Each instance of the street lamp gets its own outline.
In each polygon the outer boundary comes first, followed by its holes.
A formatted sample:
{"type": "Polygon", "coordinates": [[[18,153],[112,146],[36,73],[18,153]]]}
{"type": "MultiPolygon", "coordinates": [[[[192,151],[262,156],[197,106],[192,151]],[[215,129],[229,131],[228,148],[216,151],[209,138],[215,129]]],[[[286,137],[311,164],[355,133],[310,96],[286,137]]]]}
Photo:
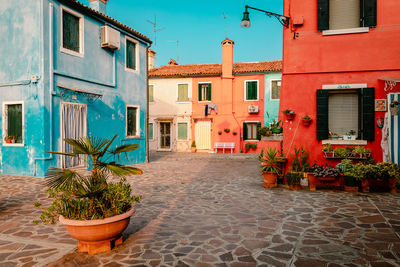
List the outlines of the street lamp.
{"type": "Polygon", "coordinates": [[[243,13],[243,18],[241,22],[241,27],[248,28],[251,26],[251,22],[250,22],[248,9],[251,9],[259,11],[264,13],[268,16],[270,17],[272,16],[276,18],[283,26],[288,28],[289,27],[290,17],[285,16],[281,15],[271,12],[248,6],[248,5],[245,6],[245,10],[243,13]]]}

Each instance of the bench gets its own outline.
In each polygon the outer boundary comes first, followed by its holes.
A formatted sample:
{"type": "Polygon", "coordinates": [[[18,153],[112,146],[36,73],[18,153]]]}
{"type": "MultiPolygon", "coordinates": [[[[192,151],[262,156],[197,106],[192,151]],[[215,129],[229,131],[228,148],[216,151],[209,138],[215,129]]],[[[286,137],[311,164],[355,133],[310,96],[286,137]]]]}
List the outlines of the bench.
{"type": "Polygon", "coordinates": [[[216,154],[218,151],[218,149],[223,149],[223,153],[225,153],[225,149],[231,149],[231,153],[232,153],[234,148],[235,148],[235,144],[234,142],[230,143],[226,142],[215,142],[214,146],[216,154]]]}

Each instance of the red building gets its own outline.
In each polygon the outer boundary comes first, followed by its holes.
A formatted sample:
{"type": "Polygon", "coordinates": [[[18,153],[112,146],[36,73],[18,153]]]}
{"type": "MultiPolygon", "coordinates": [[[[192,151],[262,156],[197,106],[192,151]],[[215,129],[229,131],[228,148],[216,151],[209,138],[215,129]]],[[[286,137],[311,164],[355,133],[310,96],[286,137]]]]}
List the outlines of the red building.
{"type": "Polygon", "coordinates": [[[284,0],[284,15],[291,17],[289,28],[283,28],[283,68],[280,109],[280,117],[284,123],[284,132],[283,149],[285,155],[293,151],[294,146],[305,145],[310,151],[310,159],[325,162],[322,151],[323,145],[329,143],[334,146],[352,146],[359,145],[371,149],[373,158],[378,161],[383,160],[381,144],[383,130],[377,126],[377,122],[385,118],[385,111],[375,110],[375,99],[388,99],[388,93],[393,93],[389,89],[396,89],[396,77],[400,77],[400,6],[399,0],[306,0],[302,1],[284,0]],[[282,111],[288,109],[294,111],[296,115],[295,119],[290,121],[286,119],[282,111]],[[303,126],[301,119],[307,114],[313,119],[311,126],[303,126]],[[352,132],[356,140],[343,140],[348,134],[352,132]]]}

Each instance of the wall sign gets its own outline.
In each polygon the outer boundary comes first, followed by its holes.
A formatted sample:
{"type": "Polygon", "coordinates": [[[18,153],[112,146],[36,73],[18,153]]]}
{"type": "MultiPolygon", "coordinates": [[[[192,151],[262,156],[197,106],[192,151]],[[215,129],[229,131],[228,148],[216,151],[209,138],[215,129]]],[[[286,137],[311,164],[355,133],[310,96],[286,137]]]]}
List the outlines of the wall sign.
{"type": "Polygon", "coordinates": [[[386,112],[387,110],[387,100],[385,99],[375,99],[375,111],[382,112],[386,112]]]}
{"type": "Polygon", "coordinates": [[[336,84],[326,85],[322,85],[322,89],[354,89],[367,88],[367,84],[365,83],[361,84],[336,84]]]}

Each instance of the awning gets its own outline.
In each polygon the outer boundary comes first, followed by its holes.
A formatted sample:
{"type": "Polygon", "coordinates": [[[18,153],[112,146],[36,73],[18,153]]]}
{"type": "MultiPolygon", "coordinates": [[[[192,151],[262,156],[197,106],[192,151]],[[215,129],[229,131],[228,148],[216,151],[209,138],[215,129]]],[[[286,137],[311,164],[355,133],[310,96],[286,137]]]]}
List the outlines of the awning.
{"type": "Polygon", "coordinates": [[[384,90],[387,91],[393,90],[397,84],[398,83],[400,83],[400,78],[381,78],[378,80],[381,80],[385,82],[385,85],[384,90]]]}

